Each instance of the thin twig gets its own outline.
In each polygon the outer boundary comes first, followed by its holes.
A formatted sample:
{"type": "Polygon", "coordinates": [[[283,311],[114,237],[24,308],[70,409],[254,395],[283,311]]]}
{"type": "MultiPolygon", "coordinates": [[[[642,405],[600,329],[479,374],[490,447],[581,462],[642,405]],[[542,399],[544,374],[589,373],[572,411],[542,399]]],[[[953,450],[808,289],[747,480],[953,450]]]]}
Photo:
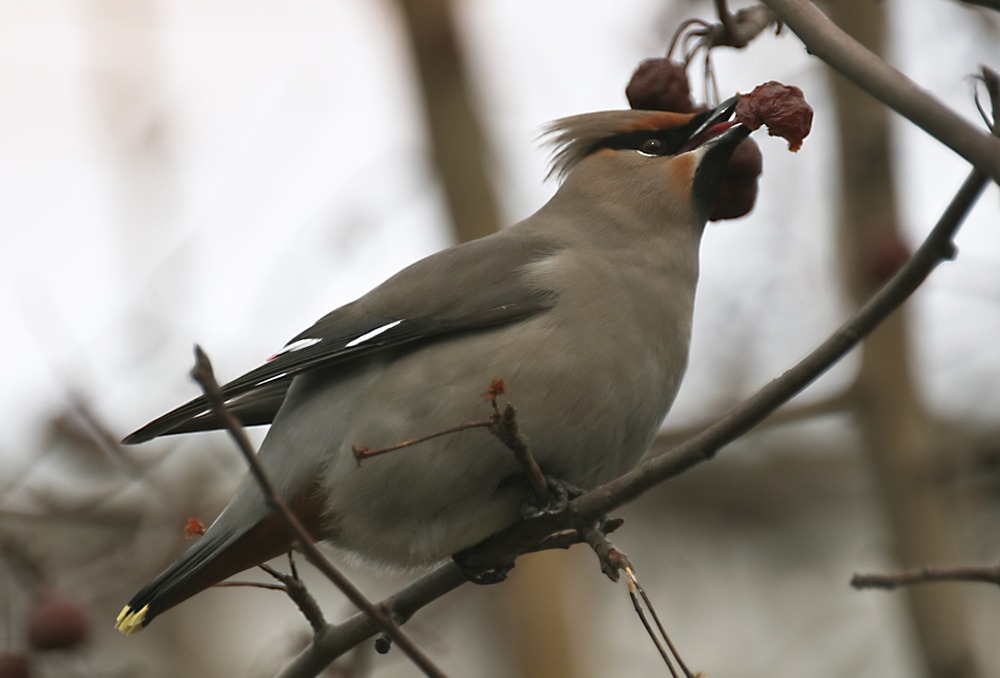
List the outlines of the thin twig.
{"type": "MultiPolygon", "coordinates": [[[[671,39],[666,55],[669,58],[674,58],[674,52],[678,44],[685,43],[692,34],[700,34],[709,28],[709,24],[703,20],[698,18],[689,18],[681,23],[675,31],[671,39]],[[692,30],[692,26],[697,27],[692,30]]],[[[681,49],[686,53],[687,50],[686,45],[681,49]]],[[[677,60],[687,62],[686,56],[682,59],[677,60]]]]}
{"type": "Polygon", "coordinates": [[[613,581],[618,582],[621,570],[626,573],[628,591],[636,613],[650,638],[656,647],[673,678],[679,678],[674,668],[671,655],[687,678],[694,678],[692,673],[684,663],[659,618],[651,601],[638,581],[627,555],[616,548],[606,537],[606,532],[591,527],[579,531],[581,535],[598,556],[603,573],[613,581]],[[637,594],[642,598],[656,625],[659,635],[655,632],[647,619],[637,594]],[[666,642],[666,648],[660,641],[660,637],[666,642]]]}
{"type": "MultiPolygon", "coordinates": [[[[793,424],[847,411],[854,395],[851,386],[814,402],[804,404],[790,403],[782,406],[770,415],[756,427],[756,431],[793,424]]],[[[680,443],[705,430],[718,419],[717,415],[711,418],[683,426],[667,427],[658,434],[652,447],[651,454],[656,455],[665,453],[680,443]]]]}
{"type": "Polygon", "coordinates": [[[280,582],[286,595],[295,603],[317,635],[325,629],[327,624],[321,609],[316,601],[303,582],[296,573],[288,574],[283,573],[266,564],[262,564],[258,567],[280,582]]]}
{"type": "Polygon", "coordinates": [[[653,618],[661,636],[666,643],[670,651],[687,678],[694,678],[694,674],[690,670],[683,661],[677,649],[658,616],[652,602],[639,582],[633,570],[630,566],[625,569],[628,580],[630,591],[634,590],[638,592],[653,618]]]}
{"type": "Polygon", "coordinates": [[[509,401],[503,409],[498,404],[498,397],[505,392],[506,387],[503,379],[494,379],[487,389],[486,396],[494,410],[491,416],[485,419],[471,421],[447,427],[435,432],[381,448],[371,449],[365,446],[352,446],[352,451],[358,464],[369,458],[393,452],[441,437],[476,428],[487,428],[489,432],[514,453],[515,458],[525,471],[526,477],[540,508],[548,507],[553,502],[545,476],[530,450],[526,436],[522,433],[516,419],[516,409],[509,401]]]}
{"type": "Polygon", "coordinates": [[[256,588],[273,591],[286,592],[286,587],[281,584],[276,584],[261,582],[235,580],[227,580],[213,584],[213,588],[256,588]]]}
{"type": "Polygon", "coordinates": [[[933,582],[982,582],[1000,586],[1000,566],[960,566],[939,568],[925,567],[887,574],[855,574],[852,578],[850,583],[853,588],[860,589],[875,588],[889,590],[911,585],[933,582]]]}
{"type": "Polygon", "coordinates": [[[214,413],[225,426],[238,447],[261,490],[270,509],[285,525],[291,535],[297,540],[298,546],[308,560],[342,591],[349,600],[377,623],[425,675],[441,677],[445,675],[416,645],[399,627],[394,620],[369,601],[317,548],[308,532],[281,497],[261,465],[241,424],[226,406],[207,355],[199,346],[195,346],[195,365],[191,372],[192,376],[201,387],[214,413]]]}
{"type": "Polygon", "coordinates": [[[540,508],[550,506],[552,502],[552,496],[544,475],[536,460],[530,450],[527,439],[522,433],[516,420],[516,410],[510,402],[501,410],[494,399],[494,414],[491,418],[490,432],[514,453],[515,458],[525,471],[527,479],[540,508]]]}
{"type": "Polygon", "coordinates": [[[654,644],[670,673],[673,678],[679,678],[671,660],[670,655],[667,649],[659,640],[644,612],[641,604],[632,585],[632,580],[628,579],[628,586],[629,595],[635,611],[647,634],[654,644]]]}
{"type": "Polygon", "coordinates": [[[352,446],[352,451],[359,465],[366,459],[409,447],[440,437],[475,428],[490,428],[493,424],[492,419],[483,419],[454,425],[426,435],[411,439],[382,448],[373,449],[363,446],[352,446]]]}
{"type": "Polygon", "coordinates": [[[584,541],[588,544],[598,557],[602,572],[613,582],[619,581],[621,570],[631,568],[628,556],[619,550],[607,539],[606,535],[594,527],[587,527],[579,531],[584,541]]]}

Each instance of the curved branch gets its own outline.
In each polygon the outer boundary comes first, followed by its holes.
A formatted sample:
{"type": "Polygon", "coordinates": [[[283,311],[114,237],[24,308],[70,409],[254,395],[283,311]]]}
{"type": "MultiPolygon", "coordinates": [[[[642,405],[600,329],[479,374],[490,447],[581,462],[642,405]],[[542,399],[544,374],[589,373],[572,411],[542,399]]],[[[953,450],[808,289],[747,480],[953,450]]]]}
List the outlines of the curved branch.
{"type": "Polygon", "coordinates": [[[1000,185],[1000,140],[979,130],[894,68],[861,45],[841,30],[809,0],[762,0],[802,41],[809,52],[822,60],[870,94],[949,147],[1000,185]]]}
{"type": "MultiPolygon", "coordinates": [[[[634,499],[647,490],[714,456],[720,448],[754,427],[831,367],[909,297],[937,265],[953,255],[952,237],[988,181],[984,174],[975,169],[966,180],[928,237],[907,263],[853,316],[832,336],[798,364],[770,383],[703,432],[671,451],[648,460],[626,475],[584,494],[570,503],[570,514],[547,515],[517,524],[495,535],[466,553],[463,559],[469,566],[486,568],[511,561],[526,548],[555,532],[598,517],[634,499]]],[[[358,614],[339,625],[329,628],[304,651],[281,676],[287,678],[315,675],[338,656],[379,631],[369,616],[358,614]]],[[[454,563],[447,563],[402,589],[379,605],[405,619],[422,607],[464,583],[466,577],[454,563]]]]}

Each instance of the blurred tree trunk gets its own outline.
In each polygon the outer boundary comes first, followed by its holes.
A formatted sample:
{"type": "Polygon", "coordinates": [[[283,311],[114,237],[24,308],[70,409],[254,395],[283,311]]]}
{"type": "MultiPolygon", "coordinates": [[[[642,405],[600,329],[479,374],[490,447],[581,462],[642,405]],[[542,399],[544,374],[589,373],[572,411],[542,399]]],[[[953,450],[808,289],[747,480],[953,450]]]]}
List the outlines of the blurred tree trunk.
{"type": "MultiPolygon", "coordinates": [[[[117,244],[121,252],[120,263],[124,286],[131,286],[149,277],[149,261],[133,261],[128,253],[163,250],[175,237],[177,193],[178,189],[177,168],[173,153],[173,133],[166,100],[159,23],[155,2],[147,0],[89,0],[84,5],[87,28],[90,84],[97,119],[101,126],[102,140],[111,152],[112,184],[115,188],[117,244]]],[[[188,271],[162,272],[179,282],[189,275],[188,271]]]]}
{"type": "Polygon", "coordinates": [[[521,558],[503,586],[508,587],[501,612],[506,624],[506,632],[510,639],[516,668],[513,673],[521,678],[581,678],[592,674],[579,663],[581,652],[576,640],[586,631],[583,625],[570,619],[567,610],[571,586],[567,571],[573,561],[565,551],[549,551],[521,558]]]}
{"type": "MultiPolygon", "coordinates": [[[[421,90],[422,100],[436,171],[440,179],[457,241],[464,242],[493,233],[499,228],[497,200],[485,165],[490,155],[482,128],[474,110],[473,99],[454,26],[453,5],[449,0],[397,0],[408,31],[421,90]]],[[[506,637],[496,640],[511,649],[516,675],[526,678],[577,678],[586,674],[574,662],[574,631],[564,612],[567,595],[562,553],[538,555],[520,560],[516,570],[504,585],[508,593],[503,610],[493,610],[502,618],[506,637]]]]}
{"type": "MultiPolygon", "coordinates": [[[[88,0],[82,6],[87,42],[89,84],[101,142],[109,152],[110,183],[115,189],[113,194],[119,273],[123,288],[148,285],[149,261],[132,257],[131,253],[162,250],[174,237],[177,171],[172,155],[171,127],[165,110],[162,44],[156,3],[149,0],[88,0]]],[[[155,644],[147,645],[144,658],[161,669],[156,675],[179,675],[210,662],[217,653],[210,647],[184,646],[184,627],[187,617],[170,615],[159,622],[155,644]]],[[[137,336],[147,336],[133,328],[117,333],[123,338],[122,353],[128,361],[141,354],[147,360],[151,345],[144,342],[130,346],[137,336]]],[[[180,281],[190,273],[183,265],[161,273],[173,281],[180,281]]],[[[141,323],[148,322],[144,316],[130,313],[128,320],[141,323]]],[[[125,657],[137,651],[131,645],[120,652],[125,657]]],[[[143,518],[136,516],[135,528],[143,528],[143,518]]]]}
{"type": "MultiPolygon", "coordinates": [[[[904,566],[943,564],[957,562],[953,541],[953,509],[945,491],[941,470],[943,457],[935,447],[935,432],[920,400],[913,372],[907,306],[893,315],[862,344],[860,370],[856,386],[856,415],[866,450],[873,464],[897,559],[904,566]]],[[[840,182],[842,194],[840,230],[844,278],[854,306],[866,301],[906,255],[897,215],[888,109],[835,73],[832,78],[840,143],[840,182]]],[[[969,678],[976,675],[970,651],[963,600],[954,587],[922,586],[905,589],[914,625],[927,674],[935,678],[969,678]]],[[[839,0],[825,5],[832,20],[878,55],[884,54],[885,4],[871,0],[839,0]]]]}
{"type": "Polygon", "coordinates": [[[493,233],[499,228],[497,202],[485,165],[489,155],[482,127],[474,111],[466,70],[461,57],[458,38],[454,29],[453,8],[448,0],[397,0],[408,32],[422,95],[422,103],[436,171],[440,179],[457,241],[464,242],[493,233]]]}

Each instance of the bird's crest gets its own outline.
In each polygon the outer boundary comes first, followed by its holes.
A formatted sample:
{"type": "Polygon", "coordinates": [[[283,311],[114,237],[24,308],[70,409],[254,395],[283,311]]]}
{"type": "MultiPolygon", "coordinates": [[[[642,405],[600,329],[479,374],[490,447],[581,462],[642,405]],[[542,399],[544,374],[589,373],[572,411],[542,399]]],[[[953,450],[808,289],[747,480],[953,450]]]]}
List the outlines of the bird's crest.
{"type": "Polygon", "coordinates": [[[576,115],[556,120],[546,125],[540,135],[546,145],[553,149],[547,179],[554,177],[561,180],[581,161],[597,149],[603,146],[616,137],[645,130],[654,131],[673,129],[684,126],[691,121],[693,115],[671,112],[636,110],[611,110],[576,115]]]}

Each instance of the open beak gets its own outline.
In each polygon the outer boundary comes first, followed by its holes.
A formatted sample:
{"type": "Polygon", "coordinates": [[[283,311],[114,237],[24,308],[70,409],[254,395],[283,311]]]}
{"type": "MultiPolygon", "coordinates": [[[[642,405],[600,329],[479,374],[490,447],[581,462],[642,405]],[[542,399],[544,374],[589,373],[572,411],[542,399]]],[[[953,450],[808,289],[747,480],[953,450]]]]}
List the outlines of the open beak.
{"type": "Polygon", "coordinates": [[[745,124],[731,120],[740,97],[738,94],[723,102],[713,110],[703,114],[704,118],[696,118],[696,126],[686,144],[682,147],[681,152],[690,151],[709,143],[713,145],[724,142],[737,143],[748,137],[751,131],[745,124]]]}

